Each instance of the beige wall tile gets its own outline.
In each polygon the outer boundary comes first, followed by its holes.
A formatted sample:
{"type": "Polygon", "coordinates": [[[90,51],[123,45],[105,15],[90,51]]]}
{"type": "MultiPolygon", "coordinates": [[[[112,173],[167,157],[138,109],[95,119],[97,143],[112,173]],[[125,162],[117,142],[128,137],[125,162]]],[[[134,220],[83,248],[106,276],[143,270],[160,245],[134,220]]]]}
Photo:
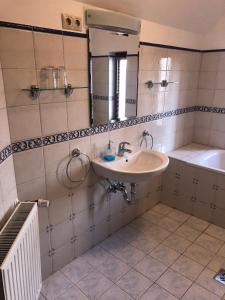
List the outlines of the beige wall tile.
{"type": "Polygon", "coordinates": [[[189,60],[190,54],[191,53],[187,51],[183,51],[170,49],[168,51],[168,58],[167,69],[170,70],[183,70],[183,71],[188,69],[189,60]]]}
{"type": "Polygon", "coordinates": [[[70,97],[67,98],[67,101],[76,101],[89,100],[89,93],[88,88],[84,88],[86,89],[75,89],[70,97]]]}
{"type": "Polygon", "coordinates": [[[167,68],[168,54],[168,50],[166,49],[155,47],[151,47],[141,46],[140,55],[140,64],[139,66],[140,70],[166,70],[167,68]]]}
{"type": "Polygon", "coordinates": [[[55,134],[56,133],[63,132],[67,131],[67,107],[65,102],[63,103],[57,103],[41,104],[40,107],[41,118],[42,132],[43,135],[55,134]]]}
{"type": "Polygon", "coordinates": [[[36,137],[40,137],[41,135],[41,130],[40,117],[39,106],[37,105],[27,105],[29,106],[24,106],[12,107],[8,108],[8,115],[10,132],[12,142],[30,138],[36,137]]]}
{"type": "Polygon", "coordinates": [[[225,71],[221,72],[219,72],[217,73],[216,82],[216,89],[223,89],[224,91],[225,87],[225,71]]]}
{"type": "Polygon", "coordinates": [[[35,51],[36,67],[39,69],[49,66],[53,66],[57,67],[60,66],[64,66],[63,47],[62,36],[60,35],[49,34],[45,33],[41,33],[35,32],[34,35],[34,43],[35,51]]]}
{"type": "Polygon", "coordinates": [[[10,143],[10,137],[8,121],[7,111],[4,107],[3,109],[0,109],[0,150],[9,145],[10,143]]]}
{"type": "Polygon", "coordinates": [[[31,31],[19,30],[15,29],[1,28],[0,31],[0,53],[2,68],[23,68],[30,69],[34,68],[35,64],[34,59],[33,34],[31,31]]]}
{"type": "Polygon", "coordinates": [[[217,76],[217,72],[200,72],[199,81],[199,88],[208,89],[214,89],[216,85],[217,76]]]}
{"type": "Polygon", "coordinates": [[[42,199],[46,199],[46,188],[45,177],[39,177],[41,178],[36,178],[20,184],[17,184],[18,198],[21,201],[31,201],[36,200],[40,198],[42,199]]]}
{"type": "MultiPolygon", "coordinates": [[[[63,180],[64,178],[65,180],[65,176],[64,172],[62,176],[61,176],[60,176],[54,172],[50,172],[46,173],[46,181],[47,197],[50,201],[67,196],[71,193],[70,192],[67,188],[67,187],[63,185],[63,180]],[[62,178],[63,175],[63,179],[62,178]]],[[[61,173],[59,174],[61,175],[61,173]]]]}
{"type": "Polygon", "coordinates": [[[9,194],[11,191],[15,189],[15,177],[14,170],[13,159],[11,155],[8,159],[3,162],[0,166],[0,190],[1,198],[5,201],[10,203],[9,194]]]}
{"type": "Polygon", "coordinates": [[[14,154],[14,164],[15,168],[16,180],[17,184],[21,184],[31,180],[39,178],[44,176],[44,166],[43,151],[42,147],[37,149],[29,150],[27,151],[14,154]]]}
{"type": "Polygon", "coordinates": [[[88,75],[87,71],[80,70],[82,71],[74,70],[67,70],[67,80],[69,84],[71,84],[76,87],[88,87],[88,75]]]}
{"type": "Polygon", "coordinates": [[[32,86],[30,85],[37,85],[36,72],[34,69],[4,69],[3,72],[4,83],[5,89],[5,93],[6,103],[7,107],[11,106],[15,106],[28,105],[37,104],[37,100],[33,100],[31,96],[29,91],[22,91],[22,89],[28,89],[32,86]]]}
{"type": "Polygon", "coordinates": [[[69,143],[67,142],[63,142],[65,143],[54,144],[56,145],[51,145],[44,147],[44,159],[46,172],[56,172],[59,165],[65,158],[69,158],[69,143]]]}
{"type": "MultiPolygon", "coordinates": [[[[65,196],[67,197],[60,198],[56,200],[51,201],[49,209],[49,214],[50,224],[55,225],[55,224],[59,224],[66,221],[69,221],[70,217],[70,216],[72,213],[72,208],[71,197],[65,196]]],[[[72,236],[73,235],[69,236],[72,237],[72,236]]]]}
{"type": "Polygon", "coordinates": [[[3,80],[2,69],[0,69],[0,109],[5,107],[6,105],[5,98],[4,85],[3,80]]]}
{"type": "Polygon", "coordinates": [[[202,54],[201,67],[201,71],[217,71],[218,69],[220,58],[220,56],[221,54],[217,52],[213,52],[211,53],[204,53],[202,54]]]}
{"type": "Polygon", "coordinates": [[[72,130],[86,128],[90,126],[89,123],[89,104],[87,100],[85,101],[79,101],[69,102],[67,103],[68,121],[68,126],[69,130],[72,130]]]}
{"type": "Polygon", "coordinates": [[[87,39],[73,37],[63,36],[64,50],[65,63],[66,69],[85,70],[89,69],[88,68],[88,52],[87,43],[88,43],[87,39]]]}

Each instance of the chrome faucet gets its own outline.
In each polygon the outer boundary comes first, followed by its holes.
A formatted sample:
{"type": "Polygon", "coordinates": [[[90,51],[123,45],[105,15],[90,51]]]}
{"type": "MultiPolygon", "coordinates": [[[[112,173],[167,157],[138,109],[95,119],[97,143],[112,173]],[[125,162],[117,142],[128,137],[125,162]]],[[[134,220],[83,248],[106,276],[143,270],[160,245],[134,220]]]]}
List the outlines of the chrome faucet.
{"type": "Polygon", "coordinates": [[[130,143],[128,142],[121,142],[120,144],[119,142],[118,152],[118,156],[123,157],[125,152],[131,153],[133,151],[130,149],[125,148],[126,145],[130,145],[130,143]]]}

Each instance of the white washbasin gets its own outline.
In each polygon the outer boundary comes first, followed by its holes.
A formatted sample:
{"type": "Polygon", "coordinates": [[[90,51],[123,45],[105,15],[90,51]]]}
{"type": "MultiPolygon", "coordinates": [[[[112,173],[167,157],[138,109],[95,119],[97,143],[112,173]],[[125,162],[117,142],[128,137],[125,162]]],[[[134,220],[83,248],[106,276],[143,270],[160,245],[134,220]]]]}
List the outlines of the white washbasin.
{"type": "Polygon", "coordinates": [[[135,183],[148,180],[150,177],[155,176],[163,172],[167,167],[169,162],[169,158],[164,154],[160,152],[151,150],[140,150],[136,152],[126,155],[126,157],[116,157],[116,160],[109,162],[105,161],[101,158],[97,158],[92,160],[92,164],[95,171],[98,175],[111,180],[116,180],[118,181],[135,183]]]}

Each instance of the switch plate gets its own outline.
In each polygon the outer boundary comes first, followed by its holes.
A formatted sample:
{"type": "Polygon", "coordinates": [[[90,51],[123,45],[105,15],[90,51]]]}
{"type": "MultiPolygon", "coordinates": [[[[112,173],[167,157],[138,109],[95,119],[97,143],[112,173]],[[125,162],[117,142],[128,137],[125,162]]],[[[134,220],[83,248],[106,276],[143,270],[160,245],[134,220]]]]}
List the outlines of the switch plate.
{"type": "Polygon", "coordinates": [[[79,17],[77,17],[73,15],[65,14],[63,12],[62,17],[62,25],[63,29],[67,29],[75,31],[82,31],[82,19],[79,17]]]}

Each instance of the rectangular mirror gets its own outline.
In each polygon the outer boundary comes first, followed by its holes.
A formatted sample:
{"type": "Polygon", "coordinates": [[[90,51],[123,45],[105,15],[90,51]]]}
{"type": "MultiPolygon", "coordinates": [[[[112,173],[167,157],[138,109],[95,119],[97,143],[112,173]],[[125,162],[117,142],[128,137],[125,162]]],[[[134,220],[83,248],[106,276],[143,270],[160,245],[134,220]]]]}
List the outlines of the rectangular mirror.
{"type": "Polygon", "coordinates": [[[89,47],[90,51],[90,56],[89,63],[91,80],[90,81],[90,100],[91,118],[90,122],[92,126],[115,121],[122,120],[137,116],[138,83],[139,48],[139,36],[137,35],[126,34],[95,28],[90,28],[89,31],[90,43],[89,47]]]}

